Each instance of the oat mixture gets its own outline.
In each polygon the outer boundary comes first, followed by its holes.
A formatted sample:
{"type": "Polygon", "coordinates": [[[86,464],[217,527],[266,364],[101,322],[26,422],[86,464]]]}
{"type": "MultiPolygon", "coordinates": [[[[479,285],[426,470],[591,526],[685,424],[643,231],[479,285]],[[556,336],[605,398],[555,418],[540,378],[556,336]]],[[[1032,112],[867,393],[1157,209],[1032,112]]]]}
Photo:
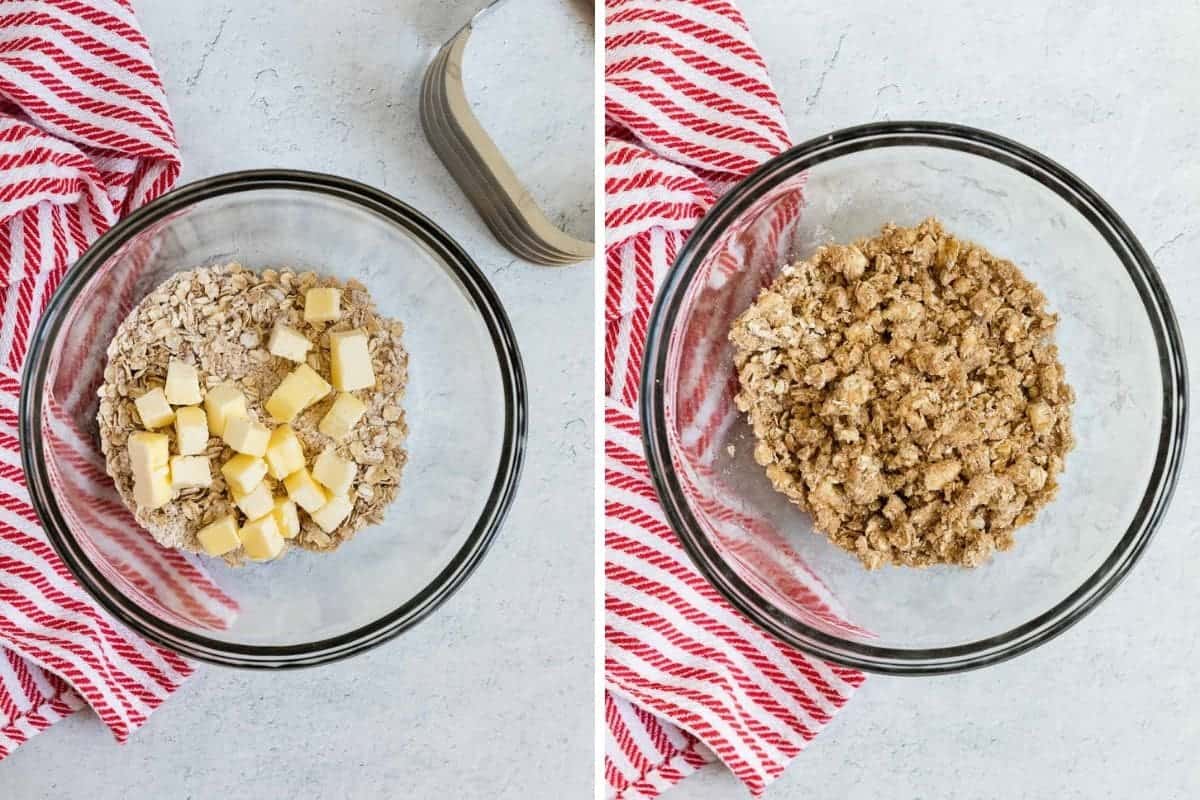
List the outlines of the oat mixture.
{"type": "MultiPolygon", "coordinates": [[[[201,388],[231,382],[243,391],[250,418],[271,425],[263,404],[296,364],[270,355],[267,340],[277,321],[303,332],[315,345],[307,355],[307,364],[322,375],[330,375],[329,333],[356,328],[366,330],[376,378],[375,388],[359,394],[367,410],[350,434],[336,441],[318,431],[318,424],[334,402],[333,393],[304,410],[291,424],[306,453],[315,454],[330,446],[357,465],[357,482],[350,498],[353,510],[330,534],[305,516],[299,534],[286,544],[317,551],[333,550],[366,525],[377,523],[396,494],[407,455],[402,446],[408,430],[401,404],[407,378],[407,355],[402,344],[403,324],[379,316],[365,287],[354,280],[345,284],[310,272],[263,270],[260,274],[236,264],[180,272],[153,290],[128,316],[109,345],[97,419],[107,470],[124,502],[161,545],[200,552],[196,532],[209,523],[233,512],[234,506],[224,477],[214,468],[211,487],[184,489],[162,508],[140,509],[134,500],[134,479],[126,440],[142,426],[133,400],[164,384],[168,362],[175,358],[197,366],[201,388]],[[333,323],[304,322],[304,291],[315,286],[341,288],[341,317],[333,323]]],[[[217,466],[235,454],[218,436],[211,435],[204,453],[217,466]]],[[[225,558],[233,564],[241,559],[234,553],[225,558]]],[[[175,433],[164,428],[171,437],[175,453],[175,433]]]]}
{"type": "Polygon", "coordinates": [[[981,565],[994,551],[1012,548],[1015,531],[1054,498],[1066,454],[1073,446],[1069,412],[1074,399],[1052,340],[1058,317],[1046,311],[1046,298],[1012,263],[947,233],[936,219],[930,219],[911,229],[886,224],[879,235],[848,246],[823,246],[810,259],[788,266],[735,322],[730,333],[740,382],[736,406],[747,415],[757,440],[754,456],[775,488],[814,517],[815,528],[871,569],[886,565],[981,565]]]}

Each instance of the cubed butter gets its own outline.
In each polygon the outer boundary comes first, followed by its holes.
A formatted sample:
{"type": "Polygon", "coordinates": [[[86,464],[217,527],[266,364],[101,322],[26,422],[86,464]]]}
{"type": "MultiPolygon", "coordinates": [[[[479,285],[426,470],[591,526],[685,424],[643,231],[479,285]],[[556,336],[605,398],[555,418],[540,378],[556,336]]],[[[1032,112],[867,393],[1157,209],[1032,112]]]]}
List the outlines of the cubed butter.
{"type": "Polygon", "coordinates": [[[352,508],[352,503],[346,496],[332,496],[327,503],[315,512],[310,512],[311,519],[326,533],[332,533],[348,516],[352,508]]]}
{"type": "Polygon", "coordinates": [[[143,426],[149,429],[154,429],[164,427],[170,424],[174,418],[174,412],[171,407],[164,392],[161,388],[155,388],[137,398],[134,402],[143,426]]]}
{"type": "Polygon", "coordinates": [[[220,556],[235,550],[242,545],[238,535],[238,530],[234,516],[230,514],[211,523],[197,532],[197,538],[206,554],[213,556],[220,556]]]}
{"type": "Polygon", "coordinates": [[[173,489],[178,490],[189,488],[206,488],[212,485],[212,476],[208,456],[197,455],[171,456],[170,463],[170,475],[173,489]]]}
{"type": "Polygon", "coordinates": [[[227,420],[223,438],[227,445],[239,453],[262,458],[266,453],[270,437],[270,430],[265,426],[246,417],[235,417],[227,420]]]}
{"type": "Polygon", "coordinates": [[[325,505],[328,499],[327,493],[313,478],[307,469],[302,469],[285,478],[284,482],[289,498],[310,514],[325,505]]]}
{"type": "Polygon", "coordinates": [[[332,405],[320,422],[318,428],[321,433],[335,439],[341,439],[348,435],[366,411],[366,405],[354,395],[346,393],[339,393],[335,399],[332,405]]]}
{"type": "Polygon", "coordinates": [[[348,495],[356,475],[357,467],[355,463],[337,456],[332,449],[326,449],[319,454],[313,463],[312,476],[333,495],[348,495]]]}
{"type": "Polygon", "coordinates": [[[166,400],[172,405],[181,406],[197,405],[202,402],[202,398],[197,371],[193,365],[176,359],[169,359],[165,391],[166,400]]]}
{"type": "Polygon", "coordinates": [[[266,453],[266,458],[271,476],[278,481],[305,467],[305,459],[301,443],[290,425],[284,424],[275,428],[271,434],[266,453]]]}
{"type": "Polygon", "coordinates": [[[310,323],[332,322],[340,319],[340,288],[311,288],[306,291],[305,298],[304,321],[310,323]]]}
{"type": "Polygon", "coordinates": [[[273,513],[280,535],[286,539],[291,539],[298,535],[301,527],[296,505],[293,501],[287,498],[277,497],[274,501],[274,508],[273,513]]]}
{"type": "Polygon", "coordinates": [[[207,413],[208,425],[211,434],[220,437],[224,435],[227,420],[231,418],[243,418],[248,416],[245,395],[233,384],[223,383],[209,389],[205,397],[205,408],[207,413]]]}
{"type": "Polygon", "coordinates": [[[374,387],[376,380],[370,357],[367,334],[361,329],[330,333],[331,376],[333,387],[344,392],[374,387]]]}
{"type": "Polygon", "coordinates": [[[278,322],[273,329],[268,344],[268,349],[271,354],[292,361],[301,363],[305,362],[308,352],[313,346],[309,339],[300,332],[291,327],[278,322]]]}
{"type": "Polygon", "coordinates": [[[265,409],[275,421],[286,424],[291,423],[308,404],[308,391],[301,380],[292,373],[284,377],[265,403],[265,409]]]}
{"type": "Polygon", "coordinates": [[[253,560],[262,561],[273,559],[279,555],[284,546],[284,541],[279,531],[273,515],[269,514],[261,518],[248,522],[242,526],[238,533],[239,538],[247,556],[253,560]]]}
{"type": "Polygon", "coordinates": [[[208,424],[206,412],[200,406],[188,406],[177,410],[175,417],[176,447],[180,455],[192,455],[203,453],[208,443],[208,424]]]}
{"type": "Polygon", "coordinates": [[[293,372],[308,395],[308,406],[322,399],[332,391],[331,385],[322,378],[319,374],[306,363],[298,366],[293,372]]]}
{"type": "Polygon", "coordinates": [[[222,467],[221,471],[231,489],[244,494],[248,493],[263,480],[267,473],[268,469],[266,462],[260,458],[242,454],[238,454],[229,459],[222,467]]]}
{"type": "Polygon", "coordinates": [[[324,397],[332,388],[308,364],[301,364],[293,372],[288,374],[268,399],[264,407],[274,419],[282,423],[291,423],[305,408],[324,397]]]}
{"type": "Polygon", "coordinates": [[[266,481],[259,482],[249,493],[242,493],[236,489],[232,489],[232,495],[236,505],[245,515],[248,520],[255,520],[272,513],[274,509],[274,498],[270,487],[266,481]]]}
{"type": "Polygon", "coordinates": [[[135,476],[150,474],[153,470],[167,467],[169,458],[169,440],[166,434],[151,433],[142,431],[131,434],[127,441],[128,452],[132,471],[135,476]]]}
{"type": "Polygon", "coordinates": [[[171,485],[169,466],[156,467],[146,474],[134,476],[134,496],[135,502],[139,508],[148,509],[157,509],[169,502],[173,496],[173,491],[171,485]]]}

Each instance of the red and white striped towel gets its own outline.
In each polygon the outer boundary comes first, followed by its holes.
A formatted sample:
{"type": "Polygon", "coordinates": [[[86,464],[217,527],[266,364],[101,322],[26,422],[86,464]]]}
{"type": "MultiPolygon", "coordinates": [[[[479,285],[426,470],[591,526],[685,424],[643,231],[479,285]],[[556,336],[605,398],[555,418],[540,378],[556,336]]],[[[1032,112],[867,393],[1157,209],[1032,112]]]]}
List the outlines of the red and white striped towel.
{"type": "MultiPolygon", "coordinates": [[[[657,286],[692,227],[725,189],[791,144],[785,120],[763,61],[736,6],[726,0],[609,0],[606,7],[606,237],[605,350],[606,404],[605,659],[607,739],[605,769],[608,796],[628,800],[652,798],[714,758],[722,760],[757,797],[863,682],[860,673],[804,656],[764,634],[742,617],[698,574],[667,524],[648,474],[635,407],[648,319],[657,286]]],[[[710,415],[699,427],[710,434],[731,422],[732,407],[715,396],[728,392],[728,382],[702,368],[699,391],[714,393],[713,401],[693,404],[710,415]]],[[[695,444],[701,449],[716,438],[710,435],[695,444]]]]}
{"type": "MultiPolygon", "coordinates": [[[[33,735],[75,710],[89,704],[122,742],[191,674],[193,667],[179,656],[144,641],[105,614],[77,584],[49,546],[29,501],[19,457],[16,428],[19,385],[30,331],[65,272],[85,248],[120,217],[169,189],[180,172],[180,159],[164,93],[146,41],[126,0],[7,0],[0,5],[0,760],[33,735]]],[[[186,570],[139,534],[110,541],[133,571],[186,570]]],[[[87,491],[88,475],[103,473],[84,437],[79,437],[79,469],[69,476],[72,490],[87,491]]],[[[123,526],[116,511],[97,504],[97,515],[82,524],[123,526]]],[[[51,424],[50,436],[79,436],[77,432],[51,424]]]]}

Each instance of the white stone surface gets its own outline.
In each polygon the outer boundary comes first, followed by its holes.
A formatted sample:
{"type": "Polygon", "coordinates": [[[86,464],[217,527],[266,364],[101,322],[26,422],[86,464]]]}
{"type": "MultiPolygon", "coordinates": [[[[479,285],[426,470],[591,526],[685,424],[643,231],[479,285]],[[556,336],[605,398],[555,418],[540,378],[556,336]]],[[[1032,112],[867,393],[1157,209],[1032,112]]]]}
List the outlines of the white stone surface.
{"type": "MultiPolygon", "coordinates": [[[[953,121],[989,129],[1032,146],[1076,172],[1114,206],[1152,254],[1171,296],[1194,361],[1200,350],[1200,274],[1194,253],[1200,246],[1200,48],[1200,5],[1152,0],[1135,4],[969,0],[904,4],[879,0],[845,3],[739,0],[781,95],[796,141],[870,120],[910,118],[953,121]]],[[[1197,538],[1200,534],[1200,465],[1193,440],[1178,492],[1158,535],[1128,579],[1091,614],[1061,637],[1013,661],[983,671],[937,679],[869,678],[861,692],[765,794],[766,800],[912,798],[1180,798],[1200,795],[1200,654],[1197,538]]],[[[710,800],[747,795],[724,768],[710,766],[664,796],[670,800],[710,800]]]]}
{"type": "MultiPolygon", "coordinates": [[[[81,712],[28,743],[0,765],[0,796],[6,800],[281,798],[549,798],[589,796],[592,773],[592,426],[593,272],[590,265],[551,270],[518,262],[495,242],[424,140],[415,103],[421,72],[433,52],[476,8],[470,2],[274,0],[269,2],[141,0],[135,4],[166,84],[185,162],[184,181],[241,167],[286,166],[339,173],[380,187],[423,210],[461,243],[488,275],[506,306],[520,342],[531,392],[529,445],[522,485],[506,526],[477,571],[447,604],[417,628],[365,655],[331,666],[278,675],[205,667],[124,746],[118,746],[92,713],[81,712]]],[[[591,195],[591,155],[577,149],[561,152],[559,174],[549,169],[537,175],[546,204],[569,210],[591,195]]],[[[480,119],[502,127],[496,139],[518,143],[530,115],[494,92],[477,100],[480,119]]],[[[506,34],[473,37],[471,57],[492,68],[494,85],[525,47],[506,34]]],[[[591,119],[538,117],[533,141],[590,139],[591,119]]],[[[534,39],[561,37],[562,18],[544,14],[528,21],[534,39]]],[[[545,93],[565,90],[562,74],[545,73],[545,93]]]]}

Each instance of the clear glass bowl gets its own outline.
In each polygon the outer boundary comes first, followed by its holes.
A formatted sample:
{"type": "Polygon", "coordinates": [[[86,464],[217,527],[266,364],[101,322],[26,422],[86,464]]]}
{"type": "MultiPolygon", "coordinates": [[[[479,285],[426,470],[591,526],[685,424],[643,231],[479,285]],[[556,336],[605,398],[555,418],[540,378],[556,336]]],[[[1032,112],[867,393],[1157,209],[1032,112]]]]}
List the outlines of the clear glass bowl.
{"type": "Polygon", "coordinates": [[[907,674],[950,672],[996,663],[1046,641],[1086,614],[1127,574],[1160,522],[1178,477],[1186,428],[1187,380],[1181,337],[1166,294],[1146,252],[1114,211],[1076,176],[1026,147],[982,131],[936,123],[884,123],[851,128],[805,143],[768,162],[723,197],[691,234],[663,285],[649,325],[640,404],[647,458],[665,511],[699,570],[731,603],[768,632],[803,651],[843,664],[873,671],[907,674]],[[930,215],[940,217],[950,230],[1016,262],[1044,291],[1061,320],[1057,337],[1068,380],[1078,395],[1073,421],[1078,446],[1068,456],[1058,498],[1017,534],[1017,546],[975,570],[956,568],[864,570],[856,559],[813,532],[809,516],[775,493],[753,458],[753,434],[732,405],[735,379],[727,333],[731,322],[784,263],[809,254],[820,244],[873,234],[888,220],[911,225],[930,215]]]}
{"type": "Polygon", "coordinates": [[[119,222],[81,257],[52,298],[31,340],[20,401],[22,457],[34,506],[55,549],[84,587],[114,615],[145,636],[192,657],[224,664],[268,668],[322,663],[362,651],[401,632],[427,616],[459,586],[483,557],[509,508],[522,462],[526,428],[526,391],[518,349],[501,304],[478,268],[450,237],[423,215],[387,194],[342,178],[294,171],[266,170],[219,175],[173,191],[119,222]],[[410,431],[400,492],[381,524],[363,530],[332,554],[291,551],[278,562],[238,567],[158,547],[125,510],[105,472],[94,420],[107,345],[121,320],[152,288],[177,271],[233,260],[255,269],[285,266],[360,280],[369,288],[382,314],[403,321],[410,360],[405,410],[410,431]]]}

